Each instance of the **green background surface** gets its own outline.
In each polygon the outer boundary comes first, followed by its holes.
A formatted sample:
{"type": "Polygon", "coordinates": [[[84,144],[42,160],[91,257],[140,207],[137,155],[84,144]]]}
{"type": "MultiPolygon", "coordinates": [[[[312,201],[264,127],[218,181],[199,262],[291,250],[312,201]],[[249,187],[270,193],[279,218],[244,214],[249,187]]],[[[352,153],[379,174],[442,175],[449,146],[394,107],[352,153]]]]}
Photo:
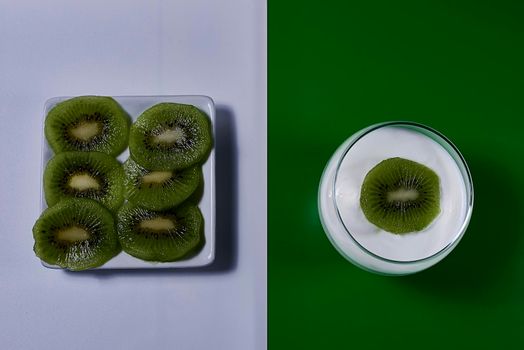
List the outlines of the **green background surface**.
{"type": "Polygon", "coordinates": [[[523,203],[518,197],[524,197],[524,145],[523,136],[524,100],[524,2],[516,1],[270,1],[269,6],[269,279],[269,349],[396,348],[400,349],[433,348],[524,349],[524,272],[523,203]],[[433,127],[445,134],[459,147],[471,168],[475,189],[475,205],[471,223],[461,243],[444,261],[421,273],[405,277],[383,277],[357,269],[336,252],[325,236],[317,212],[317,188],[323,168],[336,148],[354,132],[373,123],[398,119],[416,121],[433,127]]]}

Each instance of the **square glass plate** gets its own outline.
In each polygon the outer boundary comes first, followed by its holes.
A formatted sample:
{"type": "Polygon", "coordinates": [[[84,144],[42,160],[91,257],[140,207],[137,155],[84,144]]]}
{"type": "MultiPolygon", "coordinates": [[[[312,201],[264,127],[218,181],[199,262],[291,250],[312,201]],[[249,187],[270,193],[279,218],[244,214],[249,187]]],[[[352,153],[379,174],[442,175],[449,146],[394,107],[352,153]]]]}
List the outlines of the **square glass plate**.
{"type": "MultiPolygon", "coordinates": [[[[207,265],[213,262],[215,254],[215,177],[214,161],[215,157],[213,148],[202,168],[204,181],[204,190],[199,206],[205,221],[204,229],[205,243],[201,251],[190,258],[174,262],[162,263],[146,262],[122,252],[97,269],[129,269],[162,268],[194,267],[207,265]]],[[[213,101],[210,97],[193,95],[181,96],[112,96],[124,108],[134,122],[141,113],[155,104],[163,102],[170,102],[194,105],[207,114],[211,121],[213,137],[215,137],[215,109],[213,101]]],[[[41,208],[43,212],[47,207],[43,186],[43,172],[48,161],[54,154],[48,144],[43,131],[47,113],[58,103],[71,97],[55,97],[46,101],[44,108],[44,115],[42,125],[42,152],[41,179],[42,183],[41,192],[41,208]]],[[[127,148],[118,158],[119,162],[123,162],[130,156],[127,148]]],[[[60,268],[43,262],[44,267],[53,268],[60,268]]]]}

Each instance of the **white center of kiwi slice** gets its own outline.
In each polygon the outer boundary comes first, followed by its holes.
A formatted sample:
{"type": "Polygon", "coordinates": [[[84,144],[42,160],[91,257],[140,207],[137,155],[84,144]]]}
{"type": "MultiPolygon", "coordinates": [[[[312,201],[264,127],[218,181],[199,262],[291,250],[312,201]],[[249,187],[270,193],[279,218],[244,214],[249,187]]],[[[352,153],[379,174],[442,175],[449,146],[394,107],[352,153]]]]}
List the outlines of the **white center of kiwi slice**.
{"type": "Polygon", "coordinates": [[[101,129],[100,123],[96,121],[82,121],[76,126],[70,129],[70,133],[76,138],[85,141],[89,140],[100,133],[101,129]]]}
{"type": "Polygon", "coordinates": [[[176,127],[177,128],[163,130],[160,134],[153,136],[153,141],[158,144],[159,143],[165,143],[170,144],[175,143],[182,142],[186,139],[186,135],[183,129],[176,127]]]}
{"type": "Polygon", "coordinates": [[[170,219],[162,217],[156,217],[152,219],[143,220],[140,222],[139,227],[143,229],[157,231],[166,231],[170,230],[175,229],[175,223],[170,219]]]}
{"type": "Polygon", "coordinates": [[[56,235],[57,239],[62,241],[73,242],[83,241],[89,239],[90,235],[88,231],[81,227],[77,226],[71,226],[69,227],[63,228],[58,231],[56,235]]]}
{"type": "Polygon", "coordinates": [[[416,200],[419,196],[419,194],[417,190],[413,189],[402,189],[404,188],[389,192],[387,194],[387,200],[390,202],[400,201],[403,202],[416,200]]]}
{"type": "Polygon", "coordinates": [[[100,190],[101,186],[97,180],[93,177],[88,174],[77,174],[72,176],[69,180],[68,184],[70,187],[80,191],[91,189],[100,190]]]}
{"type": "Polygon", "coordinates": [[[170,171],[154,171],[150,173],[143,176],[142,177],[142,183],[147,184],[155,183],[159,184],[163,183],[168,180],[172,177],[172,172],[170,171]]]}

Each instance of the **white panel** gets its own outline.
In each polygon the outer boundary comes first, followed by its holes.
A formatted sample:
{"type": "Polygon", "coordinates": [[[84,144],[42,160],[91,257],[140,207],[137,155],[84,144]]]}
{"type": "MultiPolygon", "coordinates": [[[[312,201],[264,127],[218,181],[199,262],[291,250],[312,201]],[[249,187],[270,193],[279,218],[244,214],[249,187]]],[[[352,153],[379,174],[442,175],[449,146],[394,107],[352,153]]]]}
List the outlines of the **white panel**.
{"type": "Polygon", "coordinates": [[[63,1],[16,1],[0,3],[0,129],[2,167],[0,171],[0,222],[2,242],[0,246],[0,343],[4,349],[50,349],[71,347],[77,349],[145,348],[158,349],[266,349],[266,4],[263,0],[181,1],[63,1]],[[161,271],[128,271],[73,273],[45,269],[33,254],[31,229],[39,214],[40,180],[41,115],[45,100],[53,96],[68,96],[80,94],[127,95],[150,95],[201,94],[213,97],[217,107],[217,132],[225,137],[216,143],[217,208],[216,263],[204,268],[161,271]]]}

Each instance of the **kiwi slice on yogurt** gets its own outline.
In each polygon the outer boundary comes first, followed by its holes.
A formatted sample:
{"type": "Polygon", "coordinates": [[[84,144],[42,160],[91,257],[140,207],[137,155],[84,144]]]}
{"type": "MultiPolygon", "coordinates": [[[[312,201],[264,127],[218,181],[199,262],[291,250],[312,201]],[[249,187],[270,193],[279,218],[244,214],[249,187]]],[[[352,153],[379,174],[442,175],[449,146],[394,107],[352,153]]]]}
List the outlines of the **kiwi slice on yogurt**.
{"type": "Polygon", "coordinates": [[[363,212],[368,221],[380,228],[391,233],[400,234],[424,230],[440,214],[440,181],[438,176],[433,170],[422,164],[406,159],[397,157],[384,160],[379,163],[370,170],[365,177],[361,188],[360,199],[360,204],[363,212]]]}
{"type": "Polygon", "coordinates": [[[137,119],[130,129],[129,150],[132,158],[144,168],[152,170],[163,170],[184,169],[203,162],[209,153],[212,145],[212,139],[210,122],[206,114],[194,106],[190,105],[173,103],[159,103],[143,112],[137,119]]]}
{"type": "Polygon", "coordinates": [[[96,200],[111,210],[115,210],[124,202],[124,172],[121,164],[114,158],[106,154],[98,152],[62,152],[50,159],[44,171],[44,189],[46,201],[49,206],[53,206],[61,200],[68,198],[88,198],[96,200]]]}
{"type": "Polygon", "coordinates": [[[130,118],[121,106],[112,97],[98,96],[78,96],[59,103],[49,111],[45,121],[45,136],[50,146],[55,153],[66,151],[96,151],[105,153],[115,156],[119,155],[127,146],[130,118]]]}

